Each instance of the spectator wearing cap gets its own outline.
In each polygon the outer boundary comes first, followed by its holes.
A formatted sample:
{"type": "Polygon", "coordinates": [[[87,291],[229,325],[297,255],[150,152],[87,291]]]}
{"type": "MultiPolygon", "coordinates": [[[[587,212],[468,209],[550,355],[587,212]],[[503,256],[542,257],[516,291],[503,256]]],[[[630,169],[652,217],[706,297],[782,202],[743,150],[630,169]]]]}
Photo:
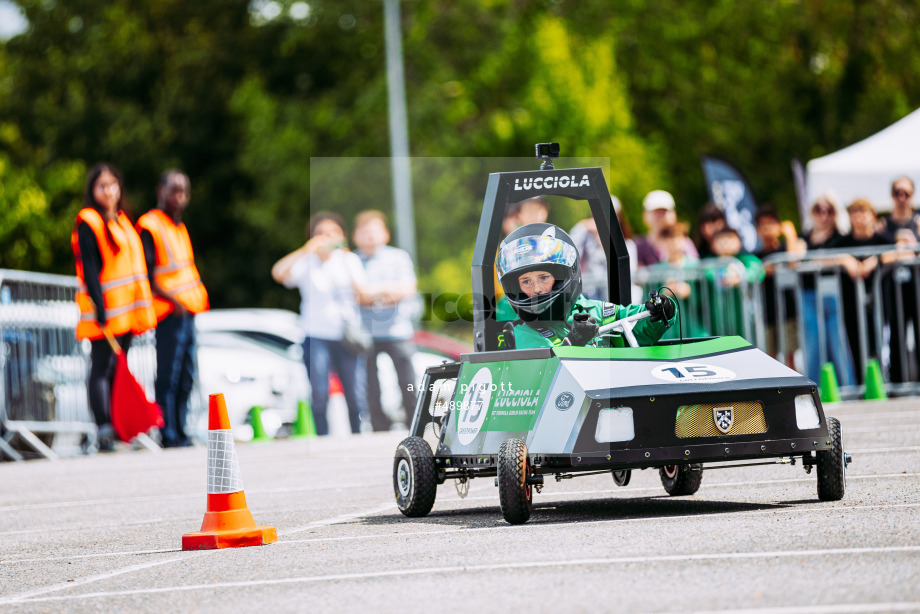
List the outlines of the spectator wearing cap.
{"type": "MultiPolygon", "coordinates": [[[[583,295],[589,299],[605,301],[609,300],[607,277],[608,265],[603,243],[610,238],[600,236],[594,217],[589,217],[577,222],[569,234],[579,251],[583,278],[583,295]]],[[[629,258],[631,277],[635,276],[637,260],[636,245],[632,238],[631,228],[623,213],[622,206],[618,198],[611,194],[611,200],[624,237],[629,258]]],[[[632,291],[632,302],[642,302],[643,293],[640,286],[633,284],[632,291]]]]}
{"type": "MultiPolygon", "coordinates": [[[[678,222],[675,209],[675,202],[671,194],[663,190],[654,190],[646,195],[643,201],[643,219],[648,229],[648,234],[635,239],[639,266],[647,266],[668,260],[668,249],[661,237],[662,228],[672,226],[678,222]]],[[[698,259],[699,255],[690,237],[685,237],[684,244],[684,255],[698,259]]]]}
{"type": "Polygon", "coordinates": [[[893,243],[896,239],[897,230],[908,229],[914,233],[916,238],[920,238],[920,215],[915,211],[912,200],[914,192],[914,183],[909,177],[901,176],[892,183],[891,192],[893,203],[893,207],[889,214],[882,218],[882,233],[893,243]]]}

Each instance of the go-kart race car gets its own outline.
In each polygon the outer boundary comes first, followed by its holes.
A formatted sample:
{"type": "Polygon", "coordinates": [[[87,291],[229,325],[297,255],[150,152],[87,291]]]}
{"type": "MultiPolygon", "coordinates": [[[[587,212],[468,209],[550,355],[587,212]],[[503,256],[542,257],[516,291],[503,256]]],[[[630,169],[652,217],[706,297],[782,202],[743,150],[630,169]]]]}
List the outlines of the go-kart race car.
{"type": "Polygon", "coordinates": [[[555,169],[545,162],[540,171],[492,173],[489,178],[472,264],[475,351],[451,362],[426,369],[408,437],[398,445],[393,462],[394,491],[399,510],[408,517],[426,516],[433,507],[438,485],[453,479],[462,495],[473,478],[495,478],[503,518],[514,525],[528,521],[532,511],[534,490],[539,493],[550,475],[560,479],[609,472],[617,485],[627,486],[633,469],[658,469],[664,489],[672,496],[691,495],[699,489],[705,468],[800,462],[807,472],[816,469],[818,499],[828,501],[844,497],[848,456],[844,451],[840,421],[825,415],[814,383],[739,337],[670,340],[638,348],[631,328],[650,313],[642,312],[600,328],[600,335],[622,336],[625,347],[579,347],[562,345],[532,349],[498,349],[503,323],[496,320],[494,267],[504,209],[509,204],[540,195],[555,195],[588,202],[604,244],[608,262],[609,302],[624,304],[630,295],[629,258],[601,168],[555,169]]]}

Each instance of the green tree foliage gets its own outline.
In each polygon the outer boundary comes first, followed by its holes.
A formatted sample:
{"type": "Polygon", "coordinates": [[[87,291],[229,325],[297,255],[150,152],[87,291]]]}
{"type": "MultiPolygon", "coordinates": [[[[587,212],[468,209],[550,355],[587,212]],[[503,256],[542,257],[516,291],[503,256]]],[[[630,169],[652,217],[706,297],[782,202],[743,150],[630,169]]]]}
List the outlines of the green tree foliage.
{"type": "MultiPolygon", "coordinates": [[[[0,117],[19,134],[14,144],[8,138],[2,144],[14,167],[41,178],[62,163],[76,160],[85,168],[102,159],[113,163],[124,172],[127,194],[135,215],[154,205],[154,188],[158,174],[170,166],[182,166],[192,178],[194,194],[189,213],[191,235],[207,249],[240,230],[222,212],[243,183],[234,167],[239,131],[226,104],[244,71],[239,60],[247,56],[249,24],[246,2],[190,3],[171,1],[130,1],[110,2],[40,0],[20,2],[30,25],[28,31],[5,43],[0,93],[0,117]]],[[[82,178],[63,187],[69,220],[54,220],[56,242],[66,246],[73,218],[82,198],[82,178]]],[[[73,257],[58,250],[42,270],[72,273],[73,257]]],[[[202,273],[207,282],[221,279],[218,272],[208,267],[202,273]]],[[[220,282],[215,293],[221,297],[220,282]]]]}
{"type": "Polygon", "coordinates": [[[0,268],[41,271],[52,270],[55,262],[71,258],[70,232],[78,207],[69,195],[79,190],[83,183],[85,170],[81,162],[56,162],[41,170],[14,167],[9,156],[0,150],[0,210],[4,213],[0,218],[0,268]]]}
{"type": "Polygon", "coordinates": [[[667,0],[660,2],[635,1],[622,3],[610,29],[617,39],[620,64],[628,68],[633,108],[640,134],[666,147],[667,168],[681,208],[689,220],[706,198],[697,160],[701,153],[717,153],[736,163],[750,177],[759,200],[773,202],[790,216],[796,215],[789,163],[794,156],[804,160],[824,155],[870,135],[920,107],[920,61],[914,51],[920,44],[920,5],[911,1],[870,2],[865,0],[824,1],[740,2],[725,0],[701,3],[667,0]]]}

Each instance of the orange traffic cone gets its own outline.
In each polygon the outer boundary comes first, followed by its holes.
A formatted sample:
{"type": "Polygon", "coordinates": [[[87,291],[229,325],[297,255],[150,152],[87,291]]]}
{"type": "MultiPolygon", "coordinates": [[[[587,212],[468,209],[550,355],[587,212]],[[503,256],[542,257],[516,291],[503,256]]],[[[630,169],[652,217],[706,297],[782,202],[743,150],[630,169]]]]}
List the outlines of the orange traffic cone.
{"type": "Polygon", "coordinates": [[[257,526],[247,506],[237,457],[234,447],[226,405],[222,394],[210,394],[209,401],[208,473],[207,494],[207,508],[200,531],[182,535],[182,550],[214,549],[268,544],[277,541],[276,527],[257,526]]]}

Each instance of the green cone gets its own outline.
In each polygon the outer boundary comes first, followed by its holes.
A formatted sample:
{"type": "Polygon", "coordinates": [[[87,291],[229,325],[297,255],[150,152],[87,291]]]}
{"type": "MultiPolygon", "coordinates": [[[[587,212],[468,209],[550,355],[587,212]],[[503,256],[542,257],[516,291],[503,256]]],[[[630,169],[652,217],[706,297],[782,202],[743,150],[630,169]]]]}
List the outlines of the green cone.
{"type": "Polygon", "coordinates": [[[261,415],[263,408],[259,406],[253,406],[249,412],[249,421],[253,430],[253,437],[251,441],[256,442],[264,442],[273,440],[267,434],[262,423],[261,415]]]}
{"type": "Polygon", "coordinates": [[[864,400],[870,400],[887,399],[888,397],[882,377],[880,367],[877,359],[871,359],[867,362],[866,372],[864,400]]]}
{"type": "Polygon", "coordinates": [[[838,383],[832,363],[828,362],[822,366],[820,377],[820,398],[823,403],[839,402],[842,400],[839,391],[838,383]]]}
{"type": "Polygon", "coordinates": [[[298,402],[297,418],[292,427],[291,438],[303,438],[316,436],[316,429],[309,403],[303,400],[298,402]]]}

